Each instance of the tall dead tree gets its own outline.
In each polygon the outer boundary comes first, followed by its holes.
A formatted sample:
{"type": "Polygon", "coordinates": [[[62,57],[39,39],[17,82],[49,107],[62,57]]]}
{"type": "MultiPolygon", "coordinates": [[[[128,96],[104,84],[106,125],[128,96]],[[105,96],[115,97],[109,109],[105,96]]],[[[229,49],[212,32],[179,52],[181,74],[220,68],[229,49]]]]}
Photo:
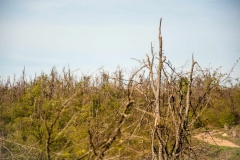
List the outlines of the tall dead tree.
{"type": "MultiPolygon", "coordinates": [[[[192,62],[190,71],[186,73],[178,73],[172,66],[170,62],[166,62],[166,59],[162,51],[163,46],[162,42],[161,25],[162,19],[160,19],[159,32],[158,36],[159,42],[159,50],[157,58],[153,51],[153,47],[151,44],[151,56],[146,54],[146,61],[144,61],[145,64],[149,73],[149,81],[154,98],[149,100],[149,102],[155,102],[151,106],[153,107],[154,123],[152,126],[152,133],[151,138],[152,144],[151,148],[152,152],[152,159],[155,160],[173,159],[177,159],[181,158],[185,156],[194,156],[190,143],[191,137],[190,131],[192,126],[196,120],[202,112],[203,107],[198,106],[207,106],[208,101],[203,102],[202,99],[206,99],[210,92],[206,92],[201,95],[197,95],[199,99],[198,103],[194,106],[191,101],[192,101],[192,92],[193,76],[195,72],[194,70],[196,63],[192,55],[192,62]],[[172,74],[168,73],[170,68],[172,74]],[[157,62],[155,63],[155,59],[157,62]]],[[[148,97],[145,94],[144,97],[148,97]]],[[[140,92],[143,94],[145,92],[140,92]]]]}
{"type": "Polygon", "coordinates": [[[162,19],[160,19],[159,30],[159,36],[158,34],[159,44],[158,62],[157,69],[157,76],[155,80],[154,73],[154,58],[153,47],[151,43],[151,55],[152,57],[151,62],[148,55],[146,53],[147,59],[147,65],[146,65],[149,71],[149,78],[152,90],[155,98],[154,115],[155,116],[154,125],[152,129],[152,159],[163,159],[160,157],[163,157],[163,153],[162,151],[164,146],[163,145],[161,134],[161,130],[157,128],[160,122],[161,114],[160,108],[161,106],[161,93],[162,73],[164,59],[163,61],[162,57],[163,59],[162,46],[162,42],[161,27],[161,23],[162,19]],[[155,141],[155,137],[159,137],[158,146],[156,149],[155,141]]]}

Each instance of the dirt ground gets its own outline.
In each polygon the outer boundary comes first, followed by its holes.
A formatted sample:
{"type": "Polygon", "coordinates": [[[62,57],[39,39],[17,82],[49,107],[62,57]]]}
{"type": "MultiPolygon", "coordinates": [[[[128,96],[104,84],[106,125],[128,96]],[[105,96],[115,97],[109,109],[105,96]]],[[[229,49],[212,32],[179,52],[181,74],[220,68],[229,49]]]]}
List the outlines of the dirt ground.
{"type": "Polygon", "coordinates": [[[227,140],[222,139],[214,137],[214,135],[218,134],[222,134],[224,132],[216,131],[212,131],[210,132],[206,132],[200,133],[194,136],[196,138],[199,140],[205,141],[205,142],[213,145],[224,146],[238,148],[240,148],[240,146],[237,145],[227,140]]]}

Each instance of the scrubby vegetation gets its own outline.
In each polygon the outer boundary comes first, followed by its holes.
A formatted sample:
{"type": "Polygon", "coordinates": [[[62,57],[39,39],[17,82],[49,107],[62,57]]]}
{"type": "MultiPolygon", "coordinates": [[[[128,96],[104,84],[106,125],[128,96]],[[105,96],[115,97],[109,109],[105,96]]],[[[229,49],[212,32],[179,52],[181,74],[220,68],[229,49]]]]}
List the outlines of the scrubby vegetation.
{"type": "Polygon", "coordinates": [[[154,53],[153,49],[146,59],[138,62],[141,66],[130,74],[124,73],[119,67],[113,74],[102,70],[94,75],[87,75],[79,77],[73,74],[70,69],[58,73],[54,67],[49,74],[44,73],[31,79],[26,79],[25,73],[17,80],[2,80],[0,86],[0,145],[1,149],[0,154],[1,159],[182,159],[196,159],[200,153],[201,147],[196,147],[192,136],[194,129],[202,127],[231,127],[239,123],[240,111],[240,83],[232,80],[228,74],[221,74],[218,70],[202,69],[193,57],[190,71],[177,70],[162,56],[162,38],[160,31],[159,36],[159,54],[154,53]]]}

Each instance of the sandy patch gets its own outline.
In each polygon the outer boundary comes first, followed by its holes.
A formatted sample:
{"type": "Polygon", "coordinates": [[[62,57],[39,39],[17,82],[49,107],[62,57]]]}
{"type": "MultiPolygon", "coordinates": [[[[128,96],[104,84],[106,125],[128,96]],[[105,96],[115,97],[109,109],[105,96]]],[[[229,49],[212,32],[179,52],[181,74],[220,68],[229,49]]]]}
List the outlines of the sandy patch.
{"type": "Polygon", "coordinates": [[[238,148],[240,148],[240,146],[237,145],[227,140],[222,139],[214,137],[215,134],[220,134],[223,132],[214,131],[210,131],[212,132],[206,132],[198,134],[194,136],[192,136],[200,140],[205,141],[205,142],[213,145],[224,146],[238,148]]]}

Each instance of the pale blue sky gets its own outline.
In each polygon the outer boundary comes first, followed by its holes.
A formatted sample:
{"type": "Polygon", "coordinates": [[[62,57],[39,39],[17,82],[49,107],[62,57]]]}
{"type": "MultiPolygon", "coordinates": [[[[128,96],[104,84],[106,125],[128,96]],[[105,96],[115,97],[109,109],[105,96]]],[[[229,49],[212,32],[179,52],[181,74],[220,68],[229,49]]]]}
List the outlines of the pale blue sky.
{"type": "MultiPolygon", "coordinates": [[[[236,0],[204,0],[200,1],[190,0],[177,1],[169,0],[123,0],[119,1],[115,0],[49,0],[0,0],[0,76],[5,78],[14,74],[20,75],[25,65],[27,76],[33,76],[36,72],[39,76],[42,70],[48,74],[54,65],[59,71],[65,66],[69,66],[72,70],[81,69],[84,74],[90,73],[103,65],[105,70],[114,71],[118,65],[123,68],[130,70],[139,65],[136,61],[131,60],[131,58],[141,59],[145,58],[145,53],[150,53],[150,44],[152,41],[156,52],[158,51],[158,41],[157,39],[159,19],[163,18],[162,25],[163,45],[164,53],[171,62],[177,67],[181,66],[189,59],[194,51],[195,59],[203,67],[207,67],[210,65],[215,68],[223,65],[223,72],[230,70],[233,64],[240,56],[240,1],[236,0]]],[[[238,64],[233,74],[234,77],[240,77],[240,64],[238,64]]]]}

